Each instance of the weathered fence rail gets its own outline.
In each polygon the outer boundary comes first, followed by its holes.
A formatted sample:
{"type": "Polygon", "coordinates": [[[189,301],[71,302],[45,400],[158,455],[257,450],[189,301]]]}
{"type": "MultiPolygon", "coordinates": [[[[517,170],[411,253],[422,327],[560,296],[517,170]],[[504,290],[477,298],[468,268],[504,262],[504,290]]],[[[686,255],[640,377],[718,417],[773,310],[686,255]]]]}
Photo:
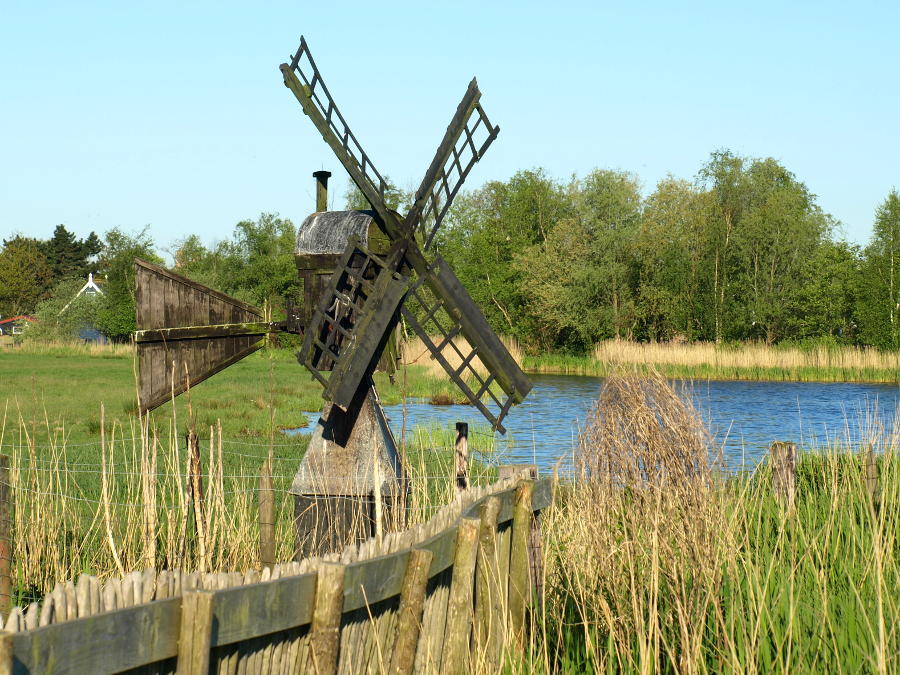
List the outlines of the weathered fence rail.
{"type": "Polygon", "coordinates": [[[530,561],[538,512],[552,503],[552,480],[527,481],[519,475],[490,486],[466,490],[427,523],[373,540],[331,556],[264,568],[264,581],[246,584],[253,575],[230,574],[132,573],[117,586],[83,580],[69,589],[61,588],[47,596],[42,605],[11,616],[0,638],[0,673],[106,673],[128,671],[144,673],[393,672],[463,672],[476,663],[489,668],[498,665],[505,639],[521,640],[539,566],[530,561]],[[35,627],[57,616],[61,622],[35,627]]]}

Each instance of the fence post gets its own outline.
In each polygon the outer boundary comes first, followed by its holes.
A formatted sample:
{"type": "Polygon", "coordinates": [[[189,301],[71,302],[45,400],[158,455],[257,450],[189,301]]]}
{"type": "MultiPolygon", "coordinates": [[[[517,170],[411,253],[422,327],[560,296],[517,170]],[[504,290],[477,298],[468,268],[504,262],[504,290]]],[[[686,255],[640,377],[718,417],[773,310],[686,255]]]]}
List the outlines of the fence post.
{"type": "Polygon", "coordinates": [[[468,486],[468,424],[463,422],[457,422],[456,427],[457,435],[455,445],[457,490],[460,491],[466,490],[468,486]]]}
{"type": "Polygon", "coordinates": [[[307,671],[319,675],[329,675],[337,672],[341,614],[343,610],[345,569],[344,565],[323,563],[318,566],[314,607],[310,629],[309,662],[307,671]]]}
{"type": "Polygon", "coordinates": [[[389,673],[398,675],[412,673],[415,661],[430,566],[434,556],[431,551],[413,548],[410,552],[401,592],[400,603],[397,615],[397,621],[394,645],[389,673]]]}
{"type": "Polygon", "coordinates": [[[208,675],[209,669],[213,615],[214,592],[200,590],[184,593],[182,600],[181,625],[176,670],[177,675],[208,675]]]}
{"type": "Polygon", "coordinates": [[[864,456],[864,472],[867,492],[873,504],[877,506],[880,495],[878,469],[873,448],[871,444],[868,446],[864,456]]]}
{"type": "Polygon", "coordinates": [[[275,546],[274,535],[275,525],[274,494],[271,459],[267,459],[262,466],[260,472],[258,497],[259,513],[259,547],[260,563],[262,567],[273,567],[275,560],[275,546]]]}
{"type": "Polygon", "coordinates": [[[496,670],[499,665],[500,652],[503,637],[502,620],[502,598],[499,575],[499,564],[497,548],[497,527],[500,503],[497,497],[491,497],[481,505],[475,589],[476,597],[475,611],[477,656],[483,656],[487,671],[496,670]]]}
{"type": "Polygon", "coordinates": [[[796,486],[796,477],[797,449],[796,444],[789,442],[776,442],[770,446],[770,460],[772,465],[773,489],[776,497],[786,504],[789,508],[793,508],[796,486]]]}
{"type": "Polygon", "coordinates": [[[187,442],[190,471],[190,476],[189,480],[196,532],[198,544],[199,572],[207,572],[207,552],[206,529],[202,475],[202,469],[198,436],[192,428],[187,435],[187,442]]]}
{"type": "Polygon", "coordinates": [[[468,671],[469,643],[473,614],[473,584],[478,547],[479,521],[473,518],[461,520],[458,528],[455,554],[447,610],[446,634],[440,672],[452,674],[468,671]]]}
{"type": "Polygon", "coordinates": [[[9,476],[9,457],[3,453],[0,457],[0,619],[5,620],[11,608],[12,584],[11,575],[12,565],[11,508],[11,488],[9,476]]]}
{"type": "Polygon", "coordinates": [[[530,604],[531,590],[530,577],[529,542],[532,526],[532,499],[534,483],[530,481],[522,481],[516,489],[514,500],[508,595],[508,608],[512,635],[520,649],[524,643],[524,636],[526,607],[530,604]]]}

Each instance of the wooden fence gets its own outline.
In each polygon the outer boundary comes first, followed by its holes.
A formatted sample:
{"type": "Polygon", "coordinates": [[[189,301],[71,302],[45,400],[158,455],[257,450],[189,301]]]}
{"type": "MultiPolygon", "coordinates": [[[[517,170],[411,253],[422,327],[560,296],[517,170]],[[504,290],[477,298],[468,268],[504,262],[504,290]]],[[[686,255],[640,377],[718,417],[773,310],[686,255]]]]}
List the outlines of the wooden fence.
{"type": "Polygon", "coordinates": [[[264,568],[258,583],[252,574],[210,574],[144,571],[101,585],[94,579],[84,576],[77,585],[60,586],[39,605],[12,612],[0,637],[0,673],[107,673],[129,671],[138,673],[221,674],[254,673],[467,672],[473,668],[497,670],[504,646],[521,644],[525,633],[527,612],[540,579],[540,567],[533,558],[540,512],[552,502],[553,482],[527,480],[519,475],[490,486],[466,490],[427,523],[322,558],[264,568]]]}

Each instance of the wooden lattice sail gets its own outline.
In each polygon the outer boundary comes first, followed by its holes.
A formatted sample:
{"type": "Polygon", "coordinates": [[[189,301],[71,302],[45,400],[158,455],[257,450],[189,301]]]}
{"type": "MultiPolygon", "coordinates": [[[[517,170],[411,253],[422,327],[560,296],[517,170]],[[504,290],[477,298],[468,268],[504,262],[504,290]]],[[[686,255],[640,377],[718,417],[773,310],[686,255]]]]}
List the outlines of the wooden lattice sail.
{"type": "Polygon", "coordinates": [[[136,284],[137,332],[139,406],[142,414],[157,407],[166,401],[264,346],[266,333],[272,331],[272,325],[263,321],[263,313],[255,307],[146,261],[135,259],[136,284]]]}

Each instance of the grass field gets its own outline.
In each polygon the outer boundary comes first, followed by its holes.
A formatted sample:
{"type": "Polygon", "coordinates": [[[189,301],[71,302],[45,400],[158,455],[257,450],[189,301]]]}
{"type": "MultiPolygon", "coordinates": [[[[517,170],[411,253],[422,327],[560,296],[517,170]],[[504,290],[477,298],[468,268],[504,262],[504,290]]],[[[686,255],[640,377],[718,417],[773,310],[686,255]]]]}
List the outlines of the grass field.
{"type": "MultiPolygon", "coordinates": [[[[131,349],[126,346],[85,347],[66,345],[25,345],[0,352],[0,381],[5,384],[0,403],[4,408],[8,429],[5,442],[45,444],[65,440],[69,446],[99,439],[101,402],[104,406],[109,431],[115,423],[127,428],[135,421],[135,375],[131,349]]],[[[190,401],[197,428],[203,430],[221,422],[224,438],[257,441],[275,436],[279,443],[291,443],[303,448],[303,438],[285,436],[280,430],[307,426],[309,420],[303,411],[318,411],[322,408],[321,388],[288,350],[264,350],[255,353],[193,388],[190,395],[177,398],[174,412],[170,402],[151,413],[151,423],[161,431],[168,428],[172,419],[187,420],[190,401]]],[[[384,374],[375,374],[379,395],[385,404],[398,403],[405,396],[415,399],[449,398],[455,389],[447,379],[434,375],[423,365],[410,365],[404,377],[398,374],[393,385],[384,374]]]]}
{"type": "MultiPolygon", "coordinates": [[[[294,538],[291,527],[293,500],[287,491],[309,439],[307,435],[286,435],[280,430],[305,426],[309,420],[303,412],[322,409],[321,389],[288,351],[260,351],[193,388],[191,392],[153,412],[143,430],[135,414],[134,374],[131,348],[58,345],[26,345],[0,352],[0,381],[5,382],[0,450],[10,457],[15,519],[14,559],[19,602],[25,602],[86,570],[101,577],[149,566],[220,570],[245,569],[258,563],[257,485],[261,466],[270,460],[276,498],[278,559],[290,559],[294,538]],[[209,544],[204,560],[190,535],[192,516],[186,487],[187,462],[184,435],[189,425],[188,402],[200,440],[209,544]]],[[[452,430],[415,428],[404,433],[407,465],[412,481],[408,513],[411,523],[427,519],[437,506],[451,499],[455,476],[452,430]]],[[[430,399],[450,396],[451,383],[427,373],[424,366],[413,365],[398,373],[395,384],[376,374],[380,397],[387,403],[399,403],[403,397],[430,399]]],[[[496,473],[491,434],[473,434],[471,441],[473,481],[489,481],[496,473]]]]}
{"type": "Polygon", "coordinates": [[[641,343],[612,340],[598,344],[591,355],[581,356],[550,354],[524,357],[523,362],[526,371],[540,373],[563,373],[604,376],[623,366],[642,372],[656,371],[670,378],[687,379],[849,382],[900,382],[900,352],[888,352],[875,349],[843,346],[823,346],[807,349],[768,346],[757,343],[715,345],[711,343],[641,343]]]}

